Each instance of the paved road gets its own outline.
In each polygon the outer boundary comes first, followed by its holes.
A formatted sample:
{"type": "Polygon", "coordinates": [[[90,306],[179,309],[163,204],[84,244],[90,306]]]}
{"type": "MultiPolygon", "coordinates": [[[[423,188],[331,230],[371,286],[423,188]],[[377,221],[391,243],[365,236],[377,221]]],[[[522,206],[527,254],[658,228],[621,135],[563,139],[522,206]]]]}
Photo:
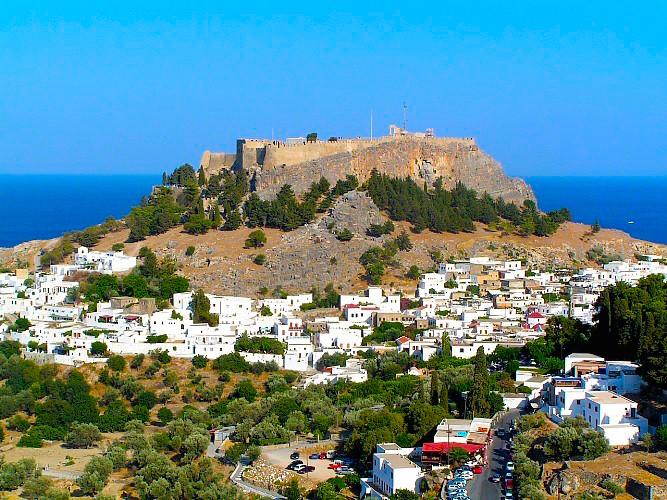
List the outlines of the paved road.
{"type": "Polygon", "coordinates": [[[483,473],[475,476],[473,480],[468,482],[467,490],[469,497],[473,500],[489,500],[503,498],[501,484],[491,482],[490,479],[495,472],[504,475],[505,469],[505,464],[508,452],[505,448],[507,441],[495,436],[495,430],[502,428],[508,430],[510,421],[520,416],[520,410],[511,410],[498,420],[495,427],[491,443],[487,451],[487,457],[489,461],[489,466],[483,468],[483,473]]]}

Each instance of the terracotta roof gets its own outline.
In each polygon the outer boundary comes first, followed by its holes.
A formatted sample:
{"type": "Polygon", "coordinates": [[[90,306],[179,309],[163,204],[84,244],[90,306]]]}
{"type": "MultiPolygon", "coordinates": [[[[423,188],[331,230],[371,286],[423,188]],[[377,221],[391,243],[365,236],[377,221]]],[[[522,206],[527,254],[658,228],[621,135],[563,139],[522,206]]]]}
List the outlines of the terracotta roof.
{"type": "Polygon", "coordinates": [[[408,341],[412,340],[408,337],[406,336],[400,336],[396,341],[400,343],[410,342],[408,341]]]}

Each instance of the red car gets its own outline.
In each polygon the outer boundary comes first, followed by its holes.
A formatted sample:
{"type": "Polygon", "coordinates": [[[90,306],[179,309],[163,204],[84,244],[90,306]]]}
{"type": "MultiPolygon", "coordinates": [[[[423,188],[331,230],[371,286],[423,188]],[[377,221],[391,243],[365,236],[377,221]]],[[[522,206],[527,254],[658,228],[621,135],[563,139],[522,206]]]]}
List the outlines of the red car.
{"type": "Polygon", "coordinates": [[[325,452],[323,452],[319,454],[319,459],[322,459],[323,460],[327,458],[325,452]]]}
{"type": "Polygon", "coordinates": [[[505,484],[505,488],[508,490],[512,490],[514,485],[513,483],[513,479],[506,479],[505,484]]]}
{"type": "Polygon", "coordinates": [[[475,474],[480,474],[484,471],[483,470],[482,466],[478,465],[472,468],[472,472],[475,474]]]}
{"type": "Polygon", "coordinates": [[[337,463],[330,463],[328,467],[330,469],[335,470],[339,469],[342,465],[343,464],[337,463]]]}

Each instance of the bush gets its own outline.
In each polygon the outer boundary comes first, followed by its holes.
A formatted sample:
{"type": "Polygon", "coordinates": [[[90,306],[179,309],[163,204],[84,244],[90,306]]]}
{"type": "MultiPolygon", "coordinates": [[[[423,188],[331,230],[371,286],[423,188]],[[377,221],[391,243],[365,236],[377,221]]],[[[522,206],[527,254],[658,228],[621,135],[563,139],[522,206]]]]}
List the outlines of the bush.
{"type": "Polygon", "coordinates": [[[624,493],[625,491],[623,487],[616,483],[612,480],[608,478],[602,482],[600,486],[615,495],[618,495],[624,493]]]}
{"type": "Polygon", "coordinates": [[[667,450],[667,425],[662,425],[656,430],[655,437],[655,443],[657,447],[663,450],[667,450]]]}
{"type": "Polygon", "coordinates": [[[145,354],[141,353],[134,356],[131,361],[130,366],[133,369],[137,369],[141,367],[145,359],[145,354]]]}
{"type": "Polygon", "coordinates": [[[23,432],[27,431],[30,427],[30,422],[24,417],[20,415],[15,415],[7,420],[7,429],[23,432]]]}
{"type": "Polygon", "coordinates": [[[205,369],[208,363],[208,358],[202,355],[195,355],[192,359],[191,361],[194,367],[200,369],[205,369]]]}
{"type": "Polygon", "coordinates": [[[107,365],[112,371],[120,372],[124,371],[126,366],[126,362],[123,356],[117,355],[112,355],[107,361],[107,365]]]}
{"type": "Polygon", "coordinates": [[[43,445],[42,439],[34,435],[27,433],[29,434],[23,434],[17,444],[18,447],[35,448],[41,448],[43,445]]]}
{"type": "Polygon", "coordinates": [[[97,444],[101,439],[101,434],[97,426],[93,424],[81,423],[77,423],[72,426],[72,430],[67,435],[65,443],[68,447],[75,448],[89,448],[97,444]]]}
{"type": "Polygon", "coordinates": [[[112,245],[112,251],[114,252],[118,252],[123,250],[124,248],[124,243],[116,243],[112,245]]]}
{"type": "Polygon", "coordinates": [[[244,379],[239,381],[232,393],[233,397],[242,398],[246,399],[250,403],[254,402],[257,396],[257,391],[249,379],[244,379]]]}
{"type": "Polygon", "coordinates": [[[151,335],[146,338],[146,342],[152,344],[159,343],[163,343],[167,341],[168,337],[165,333],[161,335],[151,335]]]}
{"type": "Polygon", "coordinates": [[[340,241],[346,242],[351,240],[354,236],[354,235],[348,228],[344,228],[341,232],[340,230],[336,235],[336,238],[340,241]]]}
{"type": "Polygon", "coordinates": [[[173,412],[168,408],[167,407],[163,407],[158,410],[157,416],[160,421],[165,425],[172,421],[174,418],[173,412]]]}
{"type": "Polygon", "coordinates": [[[195,251],[195,247],[193,246],[188,246],[185,253],[186,256],[191,256],[193,255],[195,251]]]}
{"type": "Polygon", "coordinates": [[[235,373],[241,373],[249,371],[251,366],[241,355],[236,352],[227,355],[223,355],[214,360],[212,366],[216,371],[223,372],[225,371],[235,373]]]}
{"type": "Polygon", "coordinates": [[[263,254],[257,254],[253,260],[254,263],[261,266],[265,264],[267,259],[265,255],[263,254]]]}

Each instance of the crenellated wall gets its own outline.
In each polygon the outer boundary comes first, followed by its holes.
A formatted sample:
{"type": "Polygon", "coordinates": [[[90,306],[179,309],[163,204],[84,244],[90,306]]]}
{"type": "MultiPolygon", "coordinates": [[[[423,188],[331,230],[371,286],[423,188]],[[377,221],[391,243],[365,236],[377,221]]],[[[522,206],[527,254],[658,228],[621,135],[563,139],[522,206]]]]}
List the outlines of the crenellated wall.
{"type": "Polygon", "coordinates": [[[513,179],[506,176],[500,164],[491,157],[480,150],[474,138],[442,138],[402,135],[381,137],[376,139],[339,139],[335,141],[322,141],[290,143],[268,140],[238,139],[236,156],[206,152],[202,158],[202,164],[209,175],[223,168],[244,169],[251,175],[252,181],[251,187],[263,198],[272,198],[284,183],[291,184],[297,195],[305,192],[313,182],[324,176],[333,184],[352,173],[363,183],[374,169],[394,177],[412,177],[420,183],[431,184],[442,176],[445,187],[451,188],[459,181],[480,193],[487,192],[495,197],[501,196],[507,200],[521,203],[526,199],[536,200],[532,190],[522,179],[513,179]]]}

